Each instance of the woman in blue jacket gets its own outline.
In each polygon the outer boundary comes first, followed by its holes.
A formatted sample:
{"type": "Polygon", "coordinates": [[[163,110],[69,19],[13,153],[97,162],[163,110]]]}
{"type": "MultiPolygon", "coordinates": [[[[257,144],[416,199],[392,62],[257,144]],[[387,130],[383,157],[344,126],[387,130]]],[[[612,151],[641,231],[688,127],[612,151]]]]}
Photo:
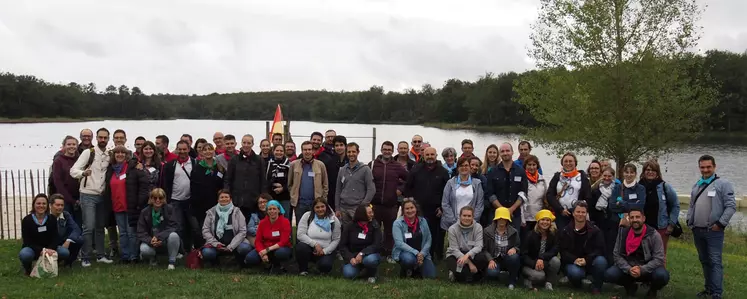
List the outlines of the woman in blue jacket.
{"type": "Polygon", "coordinates": [[[410,199],[405,199],[402,204],[403,216],[396,220],[393,224],[393,228],[394,248],[392,252],[393,259],[399,263],[401,268],[400,277],[408,277],[410,276],[428,278],[435,278],[437,273],[435,266],[430,257],[431,237],[430,230],[426,220],[419,215],[419,210],[414,200],[410,199]]]}
{"type": "Polygon", "coordinates": [[[673,231],[675,226],[678,222],[678,218],[680,210],[680,206],[677,194],[671,184],[667,184],[663,179],[661,173],[660,166],[655,160],[651,160],[644,163],[639,184],[645,188],[646,198],[643,211],[646,218],[646,222],[649,226],[654,227],[661,236],[666,260],[667,245],[669,236],[673,231]]]}
{"type": "Polygon", "coordinates": [[[58,245],[56,250],[58,254],[58,260],[63,261],[65,266],[72,266],[72,263],[75,261],[84,241],[82,237],[82,231],[79,225],[74,221],[73,217],[69,212],[65,211],[65,202],[64,197],[60,194],[52,194],[50,198],[51,207],[50,208],[51,214],[57,218],[58,245]]]}

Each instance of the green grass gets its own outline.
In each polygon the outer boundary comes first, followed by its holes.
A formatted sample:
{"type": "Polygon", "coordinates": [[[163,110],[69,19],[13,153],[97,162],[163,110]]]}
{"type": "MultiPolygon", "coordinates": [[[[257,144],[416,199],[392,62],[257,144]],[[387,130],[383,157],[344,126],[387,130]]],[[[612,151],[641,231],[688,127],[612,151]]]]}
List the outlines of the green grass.
{"type": "MultiPolygon", "coordinates": [[[[565,286],[557,286],[553,293],[541,291],[537,293],[522,289],[509,292],[503,283],[491,282],[472,285],[455,284],[447,282],[443,262],[439,266],[439,277],[435,281],[404,279],[397,278],[399,266],[381,263],[379,283],[371,285],[362,280],[351,281],[340,278],[338,260],[335,272],[329,277],[288,275],[282,276],[267,276],[254,269],[243,270],[230,266],[193,270],[185,269],[181,263],[175,271],[167,271],[163,262],[155,269],[145,265],[100,265],[95,263],[91,268],[83,269],[76,263],[73,269],[61,269],[59,278],[40,280],[22,276],[17,256],[21,245],[19,241],[0,241],[0,297],[5,298],[233,298],[246,297],[269,298],[347,298],[565,298],[593,298],[587,290],[575,290],[565,286]]],[[[671,282],[660,294],[660,298],[691,298],[702,289],[703,280],[701,267],[697,259],[697,252],[690,241],[673,240],[669,242],[668,267],[671,272],[671,282]]],[[[744,236],[730,235],[727,239],[724,258],[725,270],[725,294],[731,298],[747,292],[747,275],[744,270],[747,263],[744,236]]],[[[603,294],[596,298],[608,298],[613,295],[618,295],[623,291],[606,284],[603,294]]],[[[643,295],[643,289],[638,291],[643,295]]]]}

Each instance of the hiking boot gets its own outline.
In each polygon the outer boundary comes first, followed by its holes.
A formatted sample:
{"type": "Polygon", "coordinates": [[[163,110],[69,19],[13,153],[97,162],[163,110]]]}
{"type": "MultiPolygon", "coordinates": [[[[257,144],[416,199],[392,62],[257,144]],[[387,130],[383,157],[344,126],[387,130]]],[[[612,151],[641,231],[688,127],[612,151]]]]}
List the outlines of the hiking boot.
{"type": "Polygon", "coordinates": [[[703,299],[704,298],[708,298],[711,294],[712,293],[708,290],[704,290],[696,294],[696,297],[699,298],[703,299]]]}

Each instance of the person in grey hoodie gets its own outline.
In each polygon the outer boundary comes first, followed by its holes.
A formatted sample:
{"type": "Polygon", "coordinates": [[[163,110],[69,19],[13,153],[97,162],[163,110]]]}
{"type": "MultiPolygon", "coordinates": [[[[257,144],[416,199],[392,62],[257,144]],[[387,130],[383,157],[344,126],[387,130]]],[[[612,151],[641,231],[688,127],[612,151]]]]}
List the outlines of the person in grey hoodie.
{"type": "Polygon", "coordinates": [[[471,177],[471,171],[469,159],[463,157],[458,159],[457,166],[459,174],[450,179],[445,186],[441,203],[442,211],[442,215],[440,225],[442,229],[447,230],[457,222],[457,216],[462,207],[469,206],[474,209],[474,218],[479,220],[483,212],[484,204],[484,193],[480,179],[471,177]]]}
{"type": "Polygon", "coordinates": [[[700,298],[705,298],[709,296],[713,299],[720,299],[723,291],[723,276],[722,255],[724,240],[724,229],[729,225],[729,221],[736,211],[736,204],[733,187],[731,183],[715,174],[716,168],[715,158],[709,155],[699,157],[699,168],[702,176],[692,189],[690,203],[687,215],[687,225],[692,229],[695,244],[703,270],[705,279],[705,290],[696,295],[700,298]]]}
{"type": "Polygon", "coordinates": [[[357,207],[361,205],[369,205],[374,197],[376,190],[371,169],[366,165],[358,161],[359,148],[358,144],[352,142],[347,145],[347,154],[349,161],[346,165],[340,168],[336,185],[335,198],[336,216],[341,220],[343,225],[351,223],[357,207]]]}
{"type": "Polygon", "coordinates": [[[218,200],[218,204],[207,211],[202,228],[202,236],[205,240],[205,244],[202,249],[202,257],[204,261],[217,262],[219,254],[224,254],[233,253],[238,263],[243,263],[246,256],[252,249],[250,245],[246,240],[247,228],[247,222],[240,209],[233,206],[230,192],[224,189],[219,191],[218,200]]]}
{"type": "Polygon", "coordinates": [[[483,230],[479,223],[475,222],[474,217],[474,209],[470,206],[465,206],[460,209],[459,215],[460,220],[448,228],[448,235],[449,247],[447,248],[446,261],[449,271],[449,281],[469,282],[479,280],[478,273],[480,269],[486,269],[488,262],[484,254],[480,254],[483,248],[483,230]]]}

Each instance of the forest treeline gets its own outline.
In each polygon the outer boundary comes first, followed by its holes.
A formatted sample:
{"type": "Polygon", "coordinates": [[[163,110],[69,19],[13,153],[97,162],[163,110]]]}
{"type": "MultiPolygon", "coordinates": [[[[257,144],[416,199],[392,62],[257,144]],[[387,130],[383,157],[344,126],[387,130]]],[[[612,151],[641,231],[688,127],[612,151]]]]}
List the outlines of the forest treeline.
{"type": "MultiPolygon", "coordinates": [[[[196,119],[234,119],[245,120],[272,119],[277,104],[282,105],[284,116],[292,120],[369,123],[459,123],[483,126],[520,126],[531,127],[538,124],[526,108],[515,101],[514,83],[527,73],[510,72],[498,74],[487,73],[474,82],[450,78],[440,88],[427,84],[416,90],[387,91],[381,86],[374,86],[364,91],[284,91],[252,92],[200,95],[146,94],[138,87],[108,85],[103,91],[94,84],[70,83],[66,85],[47,82],[34,76],[0,73],[0,116],[8,119],[25,118],[102,118],[157,119],[181,118],[196,119]]],[[[719,103],[710,112],[706,127],[708,131],[747,132],[747,54],[713,50],[692,59],[704,59],[702,64],[719,94],[719,103]]]]}

